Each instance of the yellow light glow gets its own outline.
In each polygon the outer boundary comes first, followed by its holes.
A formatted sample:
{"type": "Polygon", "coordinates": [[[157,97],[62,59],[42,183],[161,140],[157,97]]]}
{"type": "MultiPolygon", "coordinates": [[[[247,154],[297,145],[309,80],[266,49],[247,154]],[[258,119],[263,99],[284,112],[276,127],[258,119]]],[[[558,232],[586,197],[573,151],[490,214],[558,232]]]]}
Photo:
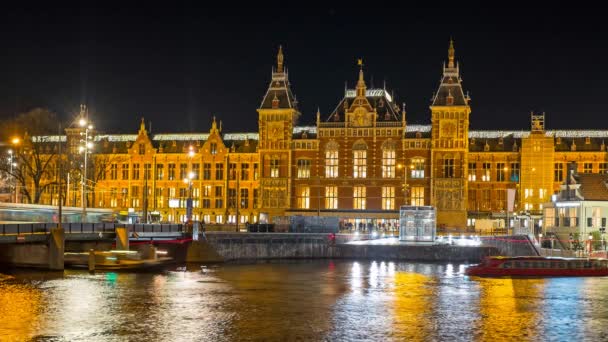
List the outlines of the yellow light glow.
{"type": "Polygon", "coordinates": [[[15,137],[13,138],[12,138],[11,142],[16,145],[20,143],[20,138],[16,137],[15,137]]]}

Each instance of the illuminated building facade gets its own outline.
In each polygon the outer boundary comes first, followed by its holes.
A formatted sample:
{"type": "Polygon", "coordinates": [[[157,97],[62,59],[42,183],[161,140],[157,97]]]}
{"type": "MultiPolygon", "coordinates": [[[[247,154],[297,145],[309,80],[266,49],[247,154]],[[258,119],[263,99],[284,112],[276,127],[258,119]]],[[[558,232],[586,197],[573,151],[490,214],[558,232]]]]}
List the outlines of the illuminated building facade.
{"type": "MultiPolygon", "coordinates": [[[[282,223],[288,215],[339,216],[345,228],[396,227],[401,204],[436,206],[438,225],[462,228],[472,225],[472,219],[479,217],[504,217],[507,204],[507,189],[517,189],[515,211],[538,213],[564,180],[567,162],[576,162],[580,173],[608,173],[608,159],[604,139],[608,138],[608,130],[545,130],[545,114],[531,114],[531,129],[524,131],[488,131],[470,130],[470,98],[463,90],[454,48],[450,41],[447,64],[443,67],[443,76],[430,106],[430,125],[408,125],[406,113],[386,88],[367,88],[361,62],[355,89],[347,89],[333,110],[324,114],[316,112],[316,126],[299,126],[300,111],[290,84],[282,50],[278,53],[268,89],[258,109],[259,132],[241,133],[222,133],[221,123],[212,122],[209,133],[149,135],[143,122],[137,135],[95,135],[95,178],[88,176],[91,182],[89,200],[92,206],[128,210],[154,212],[164,221],[184,220],[186,197],[193,196],[193,219],[214,223],[256,222],[261,219],[282,223]],[[182,180],[192,174],[192,192],[182,180]]],[[[42,202],[51,203],[51,194],[45,194],[42,202]]],[[[79,206],[79,196],[75,196],[73,205],[79,206]]]]}

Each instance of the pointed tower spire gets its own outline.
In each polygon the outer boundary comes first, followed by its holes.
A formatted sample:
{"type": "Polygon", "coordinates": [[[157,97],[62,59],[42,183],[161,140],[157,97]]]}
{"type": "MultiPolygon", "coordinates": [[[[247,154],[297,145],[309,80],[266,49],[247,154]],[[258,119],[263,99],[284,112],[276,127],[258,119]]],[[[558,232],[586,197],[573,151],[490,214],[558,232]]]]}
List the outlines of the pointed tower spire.
{"type": "Polygon", "coordinates": [[[219,131],[217,125],[216,118],[217,117],[213,116],[212,126],[210,132],[211,133],[217,133],[215,134],[219,133],[219,131]]]}
{"type": "Polygon", "coordinates": [[[141,133],[142,132],[146,132],[145,123],[145,121],[143,117],[141,119],[139,132],[141,133]]]}
{"type": "Polygon", "coordinates": [[[277,71],[278,73],[282,73],[283,71],[284,59],[283,50],[282,52],[282,47],[280,44],[279,49],[277,56],[277,71]]]}
{"type": "Polygon", "coordinates": [[[360,67],[359,77],[356,88],[356,96],[359,97],[365,97],[366,95],[366,85],[364,80],[363,65],[363,61],[362,59],[358,59],[358,64],[360,67]]]}
{"type": "Polygon", "coordinates": [[[320,108],[318,107],[316,115],[316,119],[317,125],[318,126],[320,122],[320,118],[321,114],[320,112],[320,108]]]}
{"type": "Polygon", "coordinates": [[[452,38],[450,38],[450,43],[448,51],[448,68],[453,68],[455,67],[454,62],[455,55],[454,42],[452,38]]]}

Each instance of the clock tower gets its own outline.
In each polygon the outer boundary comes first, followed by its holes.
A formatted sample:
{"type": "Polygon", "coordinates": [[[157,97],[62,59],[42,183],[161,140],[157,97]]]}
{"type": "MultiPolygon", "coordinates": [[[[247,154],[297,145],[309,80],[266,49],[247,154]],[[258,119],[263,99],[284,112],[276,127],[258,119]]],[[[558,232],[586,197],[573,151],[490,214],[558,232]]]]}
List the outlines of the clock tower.
{"type": "MultiPolygon", "coordinates": [[[[282,218],[290,205],[291,191],[291,167],[292,163],[291,144],[293,129],[300,115],[297,105],[297,101],[291,90],[287,70],[284,65],[284,58],[282,47],[279,47],[276,62],[276,67],[273,67],[271,81],[260,106],[257,110],[259,117],[259,144],[258,149],[260,157],[260,193],[261,213],[266,215],[268,223],[283,223],[282,218]]],[[[261,219],[265,219],[262,214],[261,219]]]]}
{"type": "Polygon", "coordinates": [[[443,75],[439,88],[433,97],[431,107],[431,122],[432,126],[431,143],[431,204],[437,208],[437,223],[448,228],[465,228],[467,219],[466,205],[467,201],[467,164],[469,120],[470,110],[469,102],[470,98],[464,94],[461,84],[462,80],[459,73],[459,65],[454,61],[455,56],[454,43],[451,39],[448,51],[448,63],[443,69],[443,75]]]}

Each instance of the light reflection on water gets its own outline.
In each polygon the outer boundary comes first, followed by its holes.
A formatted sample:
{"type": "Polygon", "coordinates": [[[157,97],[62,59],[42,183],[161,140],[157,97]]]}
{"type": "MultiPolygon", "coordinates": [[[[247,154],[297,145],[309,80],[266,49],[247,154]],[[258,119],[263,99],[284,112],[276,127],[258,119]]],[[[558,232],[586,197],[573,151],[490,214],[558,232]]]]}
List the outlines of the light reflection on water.
{"type": "Polygon", "coordinates": [[[93,273],[67,270],[64,274],[27,271],[20,271],[8,276],[0,275],[0,339],[15,340],[130,341],[337,340],[357,341],[458,340],[498,341],[505,340],[607,340],[608,308],[608,278],[550,278],[546,279],[470,278],[463,276],[464,266],[459,264],[429,264],[376,261],[296,261],[249,264],[232,264],[206,268],[204,273],[194,264],[185,272],[168,271],[160,273],[93,273]]]}

